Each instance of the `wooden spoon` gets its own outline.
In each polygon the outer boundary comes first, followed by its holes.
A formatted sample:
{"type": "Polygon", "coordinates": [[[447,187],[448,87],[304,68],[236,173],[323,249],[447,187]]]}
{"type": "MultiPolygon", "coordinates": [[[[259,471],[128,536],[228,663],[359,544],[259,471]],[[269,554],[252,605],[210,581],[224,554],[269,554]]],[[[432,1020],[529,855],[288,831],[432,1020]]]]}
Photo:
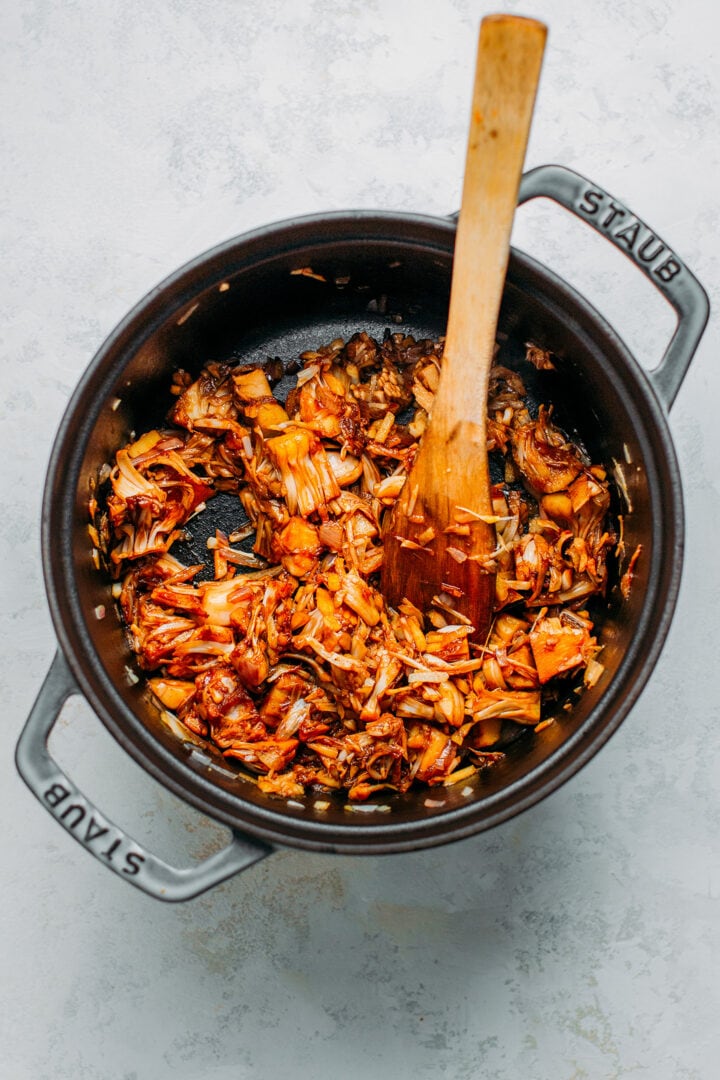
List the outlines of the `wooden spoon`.
{"type": "Polygon", "coordinates": [[[413,466],[384,530],[383,593],[394,607],[406,598],[424,612],[436,599],[473,623],[472,640],[484,643],[491,623],[496,588],[492,556],[496,545],[486,443],[488,380],[495,349],[497,323],[509,255],[510,237],[547,31],[541,22],[504,14],[486,17],[481,23],[462,199],[454,253],[450,306],[441,375],[430,418],[413,466]]]}

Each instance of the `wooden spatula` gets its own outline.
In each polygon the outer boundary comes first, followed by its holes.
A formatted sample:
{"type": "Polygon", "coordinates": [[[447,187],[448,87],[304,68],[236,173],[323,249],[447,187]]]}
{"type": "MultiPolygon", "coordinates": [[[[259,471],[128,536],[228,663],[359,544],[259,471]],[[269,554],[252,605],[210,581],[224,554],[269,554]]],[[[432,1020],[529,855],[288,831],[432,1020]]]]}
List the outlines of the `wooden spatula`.
{"type": "Polygon", "coordinates": [[[384,530],[383,592],[393,607],[406,598],[423,611],[436,599],[473,623],[473,640],[484,642],[491,622],[495,591],[492,555],[496,547],[492,511],[486,440],[486,417],[489,373],[494,353],[498,316],[508,262],[511,231],[547,31],[541,22],[519,17],[494,14],[481,23],[462,201],[455,246],[448,322],[441,376],[430,419],[413,467],[384,530]]]}

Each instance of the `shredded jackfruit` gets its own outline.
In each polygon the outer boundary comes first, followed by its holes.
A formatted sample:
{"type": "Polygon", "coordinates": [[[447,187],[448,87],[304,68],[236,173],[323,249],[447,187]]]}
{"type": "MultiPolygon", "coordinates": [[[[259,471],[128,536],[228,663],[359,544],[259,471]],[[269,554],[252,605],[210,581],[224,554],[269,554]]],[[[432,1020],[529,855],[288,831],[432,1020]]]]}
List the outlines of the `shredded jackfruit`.
{"type": "MultiPolygon", "coordinates": [[[[555,425],[550,408],[531,414],[520,374],[502,366],[493,367],[488,407],[488,450],[498,461],[502,480],[493,486],[493,524],[498,542],[489,567],[496,573],[495,621],[485,645],[473,645],[467,619],[454,613],[452,591],[440,592],[431,609],[422,613],[406,600],[393,610],[379,592],[383,523],[406,481],[437,389],[442,365],[442,343],[389,333],[381,343],[363,333],[302,354],[296,385],[284,403],[276,399],[264,369],[209,363],[195,380],[184,371],[174,376],[170,429],[150,431],[118,451],[104,488],[92,495],[93,541],[104,553],[130,643],[155,699],[189,730],[257,777],[259,789],[276,798],[297,799],[307,791],[342,792],[356,803],[379,791],[404,792],[414,785],[450,785],[501,759],[504,740],[521,726],[546,727],[557,688],[596,683],[603,671],[588,600],[607,591],[609,557],[618,540],[609,522],[610,490],[606,475],[555,425]],[[214,580],[198,579],[202,566],[183,566],[171,551],[189,521],[202,522],[203,510],[216,491],[237,493],[237,531],[214,530],[207,540],[214,580]],[[253,554],[232,545],[253,535],[253,554]]],[[[448,532],[467,535],[471,511],[457,506],[448,532]]],[[[419,538],[429,551],[436,538],[430,527],[419,538]]]]}

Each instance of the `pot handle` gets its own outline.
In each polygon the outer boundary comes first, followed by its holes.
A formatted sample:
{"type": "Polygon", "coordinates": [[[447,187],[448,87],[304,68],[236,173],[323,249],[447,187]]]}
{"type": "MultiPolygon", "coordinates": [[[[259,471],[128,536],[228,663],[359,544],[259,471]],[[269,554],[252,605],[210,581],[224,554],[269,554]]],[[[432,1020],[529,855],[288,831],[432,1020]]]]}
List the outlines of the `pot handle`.
{"type": "Polygon", "coordinates": [[[678,323],[672,338],[658,366],[648,374],[658,395],[668,410],[672,406],[704,330],[709,314],[709,301],[703,287],[669,246],[635,214],[601,187],[568,168],[548,164],[529,171],[522,178],[518,200],[519,205],[539,196],[551,198],[588,224],[631,259],[674,308],[678,316],[678,323]]]}
{"type": "Polygon", "coordinates": [[[108,819],[81,793],[50,756],[47,744],[49,736],[67,699],[80,692],[62,653],[57,652],[17,743],[16,764],[20,775],[42,804],[69,833],[87,850],[117,874],[151,896],[166,901],[182,901],[191,899],[251,865],[275,850],[270,846],[250,839],[234,831],[230,844],[200,864],[185,868],[175,868],[145,849],[108,819]]]}

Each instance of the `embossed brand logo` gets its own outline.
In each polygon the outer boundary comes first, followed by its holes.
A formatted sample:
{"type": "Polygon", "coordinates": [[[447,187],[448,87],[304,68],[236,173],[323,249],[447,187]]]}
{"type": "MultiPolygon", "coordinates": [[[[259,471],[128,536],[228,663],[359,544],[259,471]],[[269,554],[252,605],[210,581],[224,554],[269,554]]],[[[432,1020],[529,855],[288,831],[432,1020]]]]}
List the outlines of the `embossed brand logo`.
{"type": "Polygon", "coordinates": [[[139,872],[146,857],[140,852],[132,849],[126,839],[113,830],[97,821],[84,799],[78,795],[72,796],[71,790],[59,782],[55,782],[43,792],[43,798],[58,820],[86,846],[113,865],[118,871],[129,876],[134,876],[139,872]]]}
{"type": "Polygon", "coordinates": [[[575,206],[579,214],[593,218],[595,223],[618,247],[627,252],[646,273],[653,275],[666,284],[679,274],[683,268],[681,262],[674,254],[644,223],[600,189],[588,188],[583,193],[581,199],[575,206]]]}

